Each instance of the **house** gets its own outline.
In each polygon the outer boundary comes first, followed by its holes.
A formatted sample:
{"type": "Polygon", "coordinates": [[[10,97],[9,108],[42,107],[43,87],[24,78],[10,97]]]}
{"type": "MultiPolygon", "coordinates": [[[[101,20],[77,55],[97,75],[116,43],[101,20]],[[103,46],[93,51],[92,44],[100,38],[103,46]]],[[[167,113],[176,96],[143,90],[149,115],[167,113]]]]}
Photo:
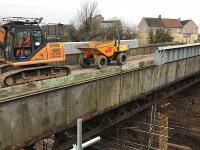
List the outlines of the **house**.
{"type": "Polygon", "coordinates": [[[101,25],[105,28],[115,28],[122,29],[122,24],[120,20],[103,20],[101,23],[101,25]]]}
{"type": "Polygon", "coordinates": [[[138,26],[139,39],[140,43],[140,44],[144,45],[149,43],[149,33],[151,30],[154,34],[156,31],[156,30],[161,29],[169,33],[172,38],[173,36],[173,42],[180,43],[193,43],[197,41],[198,39],[198,27],[192,20],[182,21],[179,19],[162,18],[160,14],[158,18],[143,18],[138,26]]]}
{"type": "Polygon", "coordinates": [[[97,23],[98,21],[100,25],[105,28],[117,28],[115,27],[119,28],[122,28],[122,24],[120,20],[116,18],[114,18],[110,20],[105,20],[103,16],[100,14],[101,15],[96,15],[94,18],[94,19],[97,23]]]}
{"type": "Polygon", "coordinates": [[[198,27],[194,22],[193,20],[184,20],[182,21],[181,22],[181,23],[183,27],[183,42],[186,43],[193,43],[198,41],[198,27]]]}

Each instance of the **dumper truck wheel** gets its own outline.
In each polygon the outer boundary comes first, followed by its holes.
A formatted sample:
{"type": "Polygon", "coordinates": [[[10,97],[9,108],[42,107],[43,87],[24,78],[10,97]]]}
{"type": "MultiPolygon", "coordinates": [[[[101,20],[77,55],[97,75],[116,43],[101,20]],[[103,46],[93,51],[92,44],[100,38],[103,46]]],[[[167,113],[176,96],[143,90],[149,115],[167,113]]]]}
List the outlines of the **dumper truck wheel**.
{"type": "Polygon", "coordinates": [[[81,66],[81,67],[86,68],[90,67],[91,66],[91,62],[90,58],[85,58],[81,57],[79,62],[81,66]]]}
{"type": "Polygon", "coordinates": [[[98,69],[102,69],[106,67],[107,67],[107,58],[105,56],[101,55],[100,55],[98,56],[97,57],[95,63],[98,68],[98,69]]]}
{"type": "Polygon", "coordinates": [[[125,53],[121,53],[117,55],[117,64],[120,65],[124,65],[126,62],[127,58],[127,54],[125,53]]]}
{"type": "Polygon", "coordinates": [[[110,65],[112,60],[113,59],[109,58],[107,60],[107,65],[110,65]]]}

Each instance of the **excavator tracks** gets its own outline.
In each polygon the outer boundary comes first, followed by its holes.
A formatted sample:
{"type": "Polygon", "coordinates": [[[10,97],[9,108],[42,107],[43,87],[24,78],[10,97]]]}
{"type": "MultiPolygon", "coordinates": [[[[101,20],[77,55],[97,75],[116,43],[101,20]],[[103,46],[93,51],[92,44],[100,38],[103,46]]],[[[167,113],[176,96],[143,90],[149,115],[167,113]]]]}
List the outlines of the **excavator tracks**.
{"type": "Polygon", "coordinates": [[[6,69],[7,71],[10,66],[11,65],[6,64],[2,64],[4,63],[0,64],[0,75],[4,73],[5,71],[6,73],[6,69]]]}
{"type": "Polygon", "coordinates": [[[70,75],[71,71],[69,67],[65,66],[46,66],[32,67],[16,69],[12,69],[6,72],[2,71],[4,67],[10,67],[5,64],[1,65],[0,66],[0,87],[6,87],[21,84],[23,84],[35,81],[43,80],[60,77],[70,75]]]}

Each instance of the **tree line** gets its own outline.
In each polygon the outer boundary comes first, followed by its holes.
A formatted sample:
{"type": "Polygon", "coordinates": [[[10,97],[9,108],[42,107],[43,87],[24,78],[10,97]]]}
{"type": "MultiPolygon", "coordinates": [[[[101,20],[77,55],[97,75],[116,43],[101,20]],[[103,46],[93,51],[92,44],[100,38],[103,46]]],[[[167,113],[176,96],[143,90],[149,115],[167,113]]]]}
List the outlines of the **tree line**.
{"type": "Polygon", "coordinates": [[[100,11],[98,7],[98,3],[95,1],[87,1],[83,3],[82,3],[80,7],[77,11],[77,13],[75,17],[72,21],[71,26],[66,29],[67,31],[67,35],[60,35],[60,36],[63,40],[64,41],[82,41],[99,40],[104,39],[107,32],[108,28],[116,29],[119,31],[120,39],[132,39],[136,38],[137,35],[136,26],[132,26],[128,25],[125,21],[119,20],[110,20],[112,21],[111,26],[107,27],[102,24],[103,20],[99,19],[98,16],[101,16],[100,11]]]}
{"type": "MultiPolygon", "coordinates": [[[[70,41],[75,42],[84,41],[99,40],[103,40],[107,34],[107,32],[109,28],[116,29],[119,31],[119,35],[120,39],[125,40],[133,39],[137,38],[137,29],[136,25],[132,25],[132,26],[128,24],[124,21],[119,19],[115,19],[111,20],[110,26],[105,26],[105,24],[103,24],[104,20],[105,19],[102,20],[100,11],[98,7],[98,2],[94,1],[87,1],[83,3],[82,3],[80,7],[77,11],[77,13],[75,17],[72,21],[70,26],[66,29],[67,34],[63,35],[59,35],[62,40],[65,41],[70,41]]],[[[154,31],[149,31],[149,44],[159,43],[172,42],[173,38],[169,35],[169,33],[161,29],[154,31]]]]}

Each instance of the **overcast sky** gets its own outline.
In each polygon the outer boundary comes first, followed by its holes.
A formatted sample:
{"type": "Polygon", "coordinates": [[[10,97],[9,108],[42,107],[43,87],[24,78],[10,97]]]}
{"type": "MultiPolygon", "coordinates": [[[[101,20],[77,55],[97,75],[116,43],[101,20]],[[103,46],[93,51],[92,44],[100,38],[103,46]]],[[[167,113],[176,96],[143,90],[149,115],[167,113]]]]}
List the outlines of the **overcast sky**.
{"type": "MultiPolygon", "coordinates": [[[[116,17],[124,20],[130,24],[138,24],[142,17],[158,17],[159,14],[161,14],[163,18],[174,18],[189,19],[193,19],[199,27],[200,21],[200,15],[199,0],[139,0],[96,0],[98,3],[98,7],[102,15],[107,19],[111,19],[114,17],[116,17]]],[[[81,3],[84,3],[85,0],[1,0],[0,11],[0,17],[11,16],[36,17],[43,17],[45,20],[45,22],[56,23],[70,23],[75,16],[77,11],[80,7],[81,3]]],[[[88,1],[94,1],[90,0],[88,1]]]]}

